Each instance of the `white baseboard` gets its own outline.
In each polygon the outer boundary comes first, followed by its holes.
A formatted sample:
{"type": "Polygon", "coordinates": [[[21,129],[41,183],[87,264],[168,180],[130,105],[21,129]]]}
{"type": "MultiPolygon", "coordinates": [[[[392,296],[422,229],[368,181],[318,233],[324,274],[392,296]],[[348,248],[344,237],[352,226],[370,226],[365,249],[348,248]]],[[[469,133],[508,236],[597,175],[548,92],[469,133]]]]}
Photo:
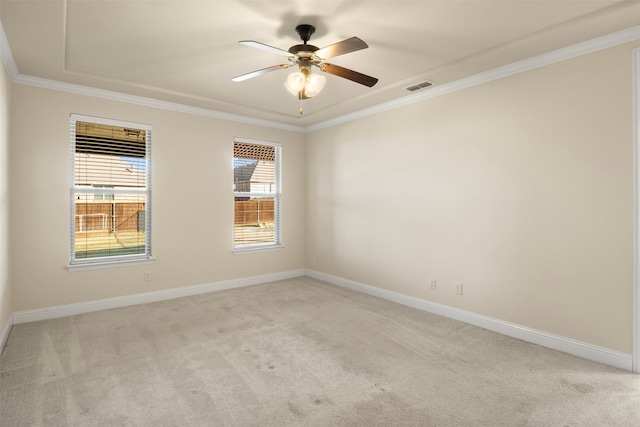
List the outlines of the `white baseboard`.
{"type": "Polygon", "coordinates": [[[108,309],[154,302],[218,291],[248,286],[303,276],[305,271],[302,269],[222,281],[205,284],[132,295],[65,305],[50,307],[39,309],[13,312],[13,324],[17,324],[63,317],[108,309]]]}
{"type": "Polygon", "coordinates": [[[11,314],[8,319],[0,335],[0,355],[1,355],[9,335],[14,322],[13,321],[13,314],[11,314]]]}
{"type": "Polygon", "coordinates": [[[511,337],[593,361],[627,370],[632,372],[632,355],[533,329],[470,312],[395,292],[375,287],[354,281],[312,270],[307,269],[304,275],[356,291],[364,293],[391,301],[424,311],[460,321],[511,337]]]}
{"type": "Polygon", "coordinates": [[[632,371],[632,355],[619,352],[605,348],[522,326],[395,292],[312,270],[299,269],[276,273],[222,281],[199,285],[146,293],[32,310],[14,312],[5,326],[0,337],[0,350],[3,349],[10,332],[12,325],[75,315],[108,309],[147,303],[248,286],[307,275],[313,278],[408,306],[417,309],[460,321],[508,336],[587,359],[626,370],[632,371]]]}

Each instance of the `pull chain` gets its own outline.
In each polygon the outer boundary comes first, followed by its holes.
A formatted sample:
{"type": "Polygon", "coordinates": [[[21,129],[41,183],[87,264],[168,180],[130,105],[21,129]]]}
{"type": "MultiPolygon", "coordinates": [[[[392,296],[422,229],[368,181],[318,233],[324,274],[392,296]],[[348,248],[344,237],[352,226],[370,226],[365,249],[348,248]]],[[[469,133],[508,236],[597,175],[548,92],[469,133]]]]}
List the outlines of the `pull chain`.
{"type": "Polygon", "coordinates": [[[303,115],[302,100],[302,90],[300,90],[299,93],[299,99],[300,105],[299,114],[302,115],[303,115]]]}

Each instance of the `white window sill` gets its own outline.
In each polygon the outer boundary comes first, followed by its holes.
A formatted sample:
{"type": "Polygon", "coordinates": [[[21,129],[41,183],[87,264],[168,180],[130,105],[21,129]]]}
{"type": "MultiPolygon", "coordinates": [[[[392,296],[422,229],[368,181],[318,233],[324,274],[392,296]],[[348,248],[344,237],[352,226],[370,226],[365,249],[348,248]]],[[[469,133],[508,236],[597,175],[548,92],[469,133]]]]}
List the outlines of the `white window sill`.
{"type": "Polygon", "coordinates": [[[233,248],[233,255],[240,254],[263,252],[278,250],[285,248],[282,244],[277,244],[279,245],[250,246],[233,248]]]}
{"type": "Polygon", "coordinates": [[[105,269],[109,268],[126,267],[130,266],[150,264],[154,263],[156,259],[149,256],[150,257],[128,259],[106,260],[83,262],[84,263],[71,264],[66,267],[69,272],[82,271],[105,269]]]}

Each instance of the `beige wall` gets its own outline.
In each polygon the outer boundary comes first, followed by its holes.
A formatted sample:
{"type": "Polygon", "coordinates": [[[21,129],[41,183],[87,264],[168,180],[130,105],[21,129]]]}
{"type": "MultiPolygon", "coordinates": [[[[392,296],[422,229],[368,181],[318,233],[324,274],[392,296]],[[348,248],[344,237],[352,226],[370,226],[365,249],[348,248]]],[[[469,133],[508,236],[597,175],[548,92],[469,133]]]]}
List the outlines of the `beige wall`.
{"type": "Polygon", "coordinates": [[[180,287],[304,268],[305,256],[304,135],[296,133],[146,107],[16,84],[12,91],[11,174],[11,246],[14,311],[26,310],[180,287]],[[153,226],[152,243],[156,264],[70,273],[66,269],[69,259],[69,179],[70,169],[69,114],[74,113],[149,124],[153,126],[152,143],[153,226]],[[283,239],[285,249],[260,253],[232,255],[233,196],[232,171],[233,140],[235,136],[283,143],[283,239]],[[152,281],[144,281],[145,270],[152,273],[152,281]]]}
{"type": "Polygon", "coordinates": [[[9,79],[4,66],[0,59],[0,342],[2,339],[2,334],[7,326],[13,309],[11,291],[9,271],[9,162],[8,158],[9,154],[9,124],[10,84],[9,79]]]}
{"type": "Polygon", "coordinates": [[[308,268],[626,353],[632,353],[633,189],[632,89],[632,50],[634,43],[575,58],[313,133],[307,136],[308,268]],[[455,283],[464,283],[464,295],[455,295],[455,283]],[[430,278],[437,278],[437,290],[427,288],[430,278]]]}
{"type": "Polygon", "coordinates": [[[10,312],[41,308],[291,270],[304,267],[627,353],[632,352],[632,245],[633,177],[631,49],[640,45],[634,43],[579,57],[306,135],[14,84],[10,102],[11,120],[8,124],[9,85],[5,73],[0,78],[0,119],[11,134],[0,133],[0,162],[11,164],[10,177],[0,174],[0,233],[4,233],[0,254],[0,327],[5,326],[10,312]],[[153,248],[157,261],[153,265],[69,273],[67,269],[69,237],[69,113],[78,113],[153,125],[153,248]],[[232,191],[231,149],[235,136],[282,142],[284,163],[283,250],[241,255],[231,253],[232,191]],[[11,290],[9,286],[7,231],[7,218],[11,217],[11,290]],[[464,283],[463,296],[454,295],[455,283],[464,283]],[[185,204],[194,208],[189,219],[182,215],[185,204]],[[438,279],[437,290],[427,289],[430,278],[438,279]],[[153,280],[144,282],[144,271],[151,271],[153,280]]]}

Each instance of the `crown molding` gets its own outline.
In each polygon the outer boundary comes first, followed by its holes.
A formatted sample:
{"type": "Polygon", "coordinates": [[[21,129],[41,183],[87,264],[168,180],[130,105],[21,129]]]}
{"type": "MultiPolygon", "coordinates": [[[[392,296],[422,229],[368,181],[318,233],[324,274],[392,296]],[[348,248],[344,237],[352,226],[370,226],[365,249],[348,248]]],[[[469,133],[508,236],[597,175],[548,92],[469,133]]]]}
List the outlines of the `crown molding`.
{"type": "Polygon", "coordinates": [[[14,58],[5,32],[0,21],[0,59],[7,70],[10,80],[14,83],[88,96],[123,102],[189,114],[199,115],[218,119],[302,133],[305,131],[304,127],[298,126],[236,114],[227,113],[215,110],[197,107],[118,92],[100,89],[32,76],[26,75],[20,73],[14,58]]]}
{"type": "Polygon", "coordinates": [[[0,23],[0,59],[3,63],[6,69],[10,79],[12,82],[19,74],[19,72],[16,64],[5,32],[1,22],[0,23]]]}
{"type": "Polygon", "coordinates": [[[190,114],[199,115],[224,120],[296,132],[305,132],[303,127],[272,121],[260,119],[203,108],[177,103],[112,91],[36,77],[20,74],[12,81],[15,83],[82,95],[123,102],[155,108],[190,114]]]}
{"type": "Polygon", "coordinates": [[[0,23],[0,57],[6,68],[12,82],[32,86],[129,103],[145,106],[241,123],[302,133],[307,133],[334,126],[450,93],[530,70],[640,39],[640,25],[606,35],[500,67],[449,83],[429,88],[423,92],[410,95],[350,113],[322,122],[304,127],[241,115],[138,96],[20,74],[14,59],[1,22],[0,23]]]}
{"type": "Polygon", "coordinates": [[[447,94],[509,76],[579,56],[591,53],[640,39],[640,25],[630,28],[533,57],[484,72],[446,84],[431,87],[423,92],[413,94],[391,101],[383,103],[306,127],[305,131],[310,132],[330,127],[415,103],[428,99],[447,94]]]}

